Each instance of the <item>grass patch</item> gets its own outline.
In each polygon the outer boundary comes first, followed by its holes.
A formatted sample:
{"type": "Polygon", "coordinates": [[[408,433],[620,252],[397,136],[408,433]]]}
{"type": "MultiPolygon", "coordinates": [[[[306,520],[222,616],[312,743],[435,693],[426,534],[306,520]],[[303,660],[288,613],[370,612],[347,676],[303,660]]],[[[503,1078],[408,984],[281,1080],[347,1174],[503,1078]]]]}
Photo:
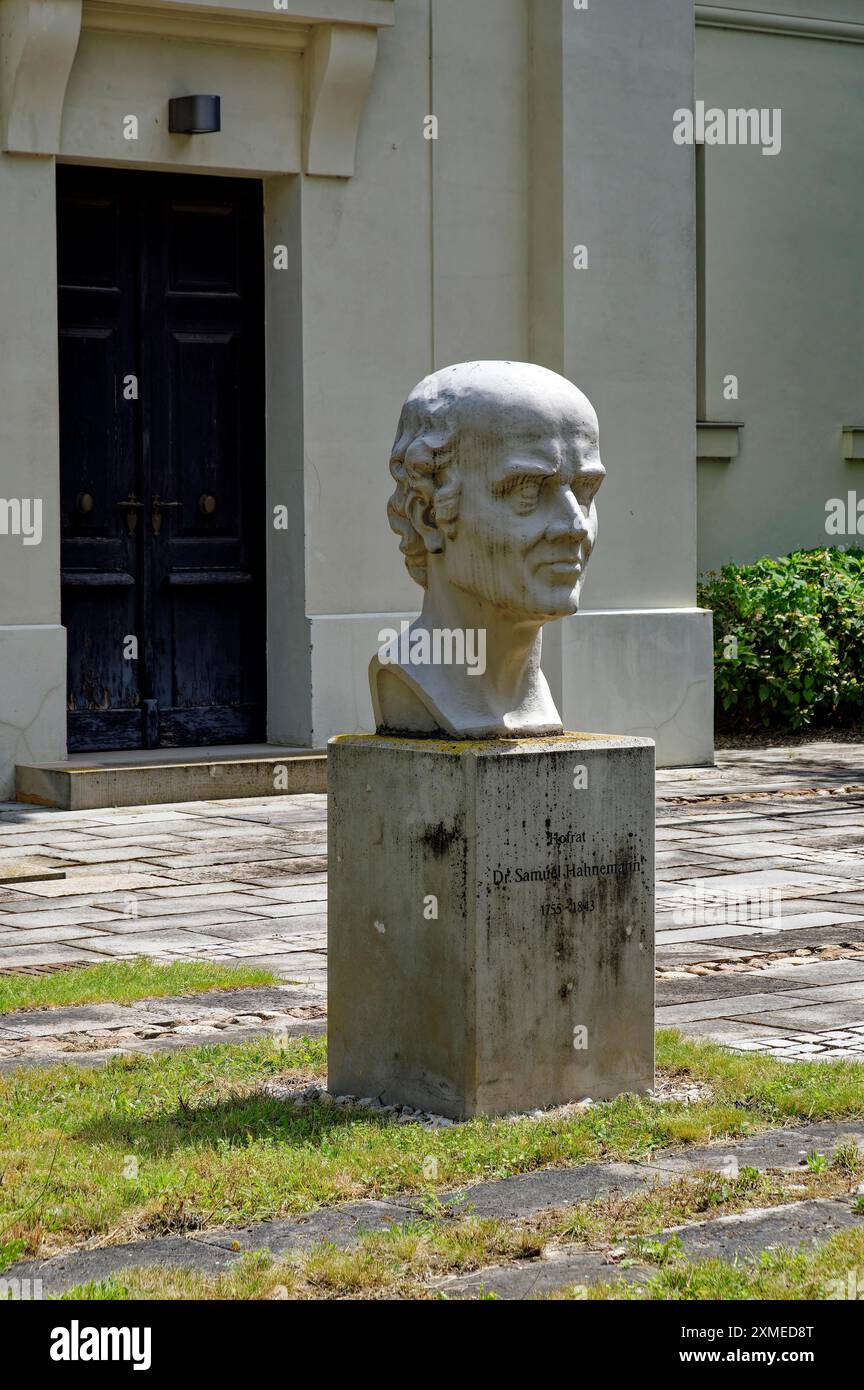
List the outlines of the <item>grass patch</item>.
{"type": "MultiPolygon", "coordinates": [[[[238,1300],[350,1298],[426,1299],[447,1296],[447,1288],[436,1289],[432,1281],[514,1261],[536,1258],[553,1247],[570,1252],[578,1248],[629,1247],[632,1258],[664,1270],[674,1267],[669,1287],[687,1287],[675,1240],[650,1239],[665,1227],[796,1200],[844,1195],[864,1172],[864,1156],[858,1155],[853,1173],[843,1164],[834,1164],[820,1175],[772,1174],[745,1168],[733,1181],[714,1174],[690,1175],[663,1186],[622,1197],[616,1193],[560,1211],[548,1210],[523,1223],[462,1216],[430,1201],[425,1215],[382,1233],[371,1234],[346,1251],[327,1244],[313,1252],[278,1261],[261,1252],[246,1255],[230,1270],[216,1277],[185,1269],[141,1268],[68,1291],[66,1299],[223,1299],[238,1300]]],[[[609,1286],[603,1286],[603,1297],[618,1296],[609,1286]]],[[[644,1278],[653,1285],[655,1274],[648,1268],[644,1278]]],[[[568,1298],[577,1296],[573,1287],[565,1292],[568,1298]]],[[[662,1291],[657,1297],[680,1296],[662,1291]]]]}
{"type": "Polygon", "coordinates": [[[466,1182],[599,1159],[643,1160],[660,1148],[730,1138],[795,1121],[853,1117],[864,1114],[864,1067],[853,1061],[783,1063],[767,1057],[731,1054],[718,1046],[663,1031],[658,1036],[658,1063],[665,1076],[705,1080],[710,1096],[691,1105],[630,1095],[582,1111],[514,1121],[479,1119],[431,1132],[359,1109],[344,1110],[319,1102],[299,1107],[264,1094],[264,1083],[289,1071],[307,1079],[324,1073],[325,1040],[273,1040],[185,1049],[170,1054],[122,1057],[96,1069],[62,1066],[0,1075],[0,1111],[6,1120],[0,1142],[0,1238],[21,1253],[50,1253],[95,1237],[105,1241],[242,1224],[350,1199],[408,1193],[434,1194],[466,1182]]]}
{"type": "Polygon", "coordinates": [[[217,989],[229,989],[282,983],[268,970],[210,964],[205,962],[178,962],[163,965],[142,956],[134,960],[110,962],[39,976],[20,974],[0,975],[0,1013],[23,1009],[78,1005],[103,1002],[126,1004],[145,998],[192,994],[217,989]]]}

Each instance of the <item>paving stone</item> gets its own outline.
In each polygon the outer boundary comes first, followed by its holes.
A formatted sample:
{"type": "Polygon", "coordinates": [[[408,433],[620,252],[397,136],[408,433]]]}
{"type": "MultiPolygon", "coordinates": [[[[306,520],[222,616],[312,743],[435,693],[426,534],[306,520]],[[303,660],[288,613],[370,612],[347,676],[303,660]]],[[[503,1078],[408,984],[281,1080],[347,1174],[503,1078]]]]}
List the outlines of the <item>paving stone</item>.
{"type": "Polygon", "coordinates": [[[10,946],[0,948],[0,969],[11,969],[44,964],[94,964],[104,960],[104,954],[100,954],[92,950],[57,944],[28,946],[24,938],[21,945],[10,946]]]}
{"type": "Polygon", "coordinates": [[[258,1223],[244,1229],[227,1232],[213,1232],[199,1238],[202,1243],[222,1248],[244,1251],[266,1250],[275,1256],[307,1251],[326,1241],[345,1249],[359,1241],[364,1234],[387,1229],[395,1224],[403,1224],[420,1211],[417,1204],[369,1200],[322,1209],[291,1221],[278,1221],[258,1223]]]}
{"type": "Polygon", "coordinates": [[[853,1211],[854,1198],[811,1200],[763,1210],[722,1217],[694,1226],[683,1227],[663,1234],[678,1234],[685,1254],[689,1259],[719,1258],[727,1261],[758,1255],[763,1251],[783,1247],[795,1250],[802,1246],[812,1246],[839,1232],[864,1225],[864,1214],[853,1211]]]}
{"type": "Polygon", "coordinates": [[[24,944],[28,946],[58,942],[62,943],[93,935],[95,924],[76,927],[69,926],[59,927],[29,928],[25,929],[8,927],[0,931],[0,950],[24,944]]]}
{"type": "Polygon", "coordinates": [[[242,865],[215,865],[205,869],[178,868],[176,864],[165,870],[176,884],[212,883],[230,880],[241,881],[245,885],[266,886],[275,877],[293,882],[299,881],[313,883],[326,882],[326,858],[322,856],[312,858],[284,856],[277,860],[247,863],[242,865]]]}
{"type": "Polygon", "coordinates": [[[762,978],[768,975],[772,982],[792,981],[804,984],[822,984],[860,982],[864,981],[864,959],[812,960],[800,966],[793,966],[783,961],[769,967],[762,978]]]}
{"type": "MultiPolygon", "coordinates": [[[[143,860],[157,853],[160,847],[149,842],[139,842],[135,844],[118,844],[115,840],[104,846],[94,845],[91,839],[91,847],[72,850],[57,849],[58,861],[71,865],[109,865],[143,860]]],[[[135,866],[140,869],[141,864],[135,866]]]]}
{"type": "MultiPolygon", "coordinates": [[[[264,946],[268,940],[280,942],[285,949],[289,949],[293,952],[326,952],[328,944],[326,930],[312,932],[278,931],[265,938],[259,938],[264,946]]],[[[291,919],[292,923],[298,919],[291,919]]]]}
{"type": "MultiPolygon", "coordinates": [[[[828,901],[839,909],[845,904],[864,907],[864,892],[852,891],[846,891],[845,888],[843,892],[832,894],[828,901]]],[[[864,878],[864,869],[862,869],[862,878],[864,878]]]]}
{"type": "Polygon", "coordinates": [[[753,1136],[682,1149],[677,1152],[659,1151],[652,1159],[650,1168],[680,1175],[689,1171],[727,1171],[729,1158],[733,1156],[740,1168],[748,1166],[763,1170],[793,1170],[801,1166],[801,1161],[808,1153],[823,1153],[830,1158],[836,1148],[850,1141],[856,1143],[864,1152],[864,1125],[860,1120],[850,1119],[842,1122],[828,1122],[769,1131],[753,1136]]]}
{"type": "Polygon", "coordinates": [[[786,993],[805,980],[800,977],[809,967],[803,966],[799,972],[791,971],[777,978],[766,969],[747,974],[712,972],[708,975],[656,980],[655,995],[657,1006],[663,1009],[714,1000],[723,1006],[730,998],[742,1001],[750,995],[762,1000],[770,1000],[773,995],[786,993]]]}
{"type": "Polygon", "coordinates": [[[728,997],[704,998],[690,1002],[657,1008],[657,1027],[676,1027],[681,1023],[688,1023],[703,1020],[726,1018],[754,1023],[769,1010],[776,1010],[785,1006],[805,1005],[807,991],[801,991],[798,995],[785,992],[770,992],[728,997]]]}
{"type": "MultiPolygon", "coordinates": [[[[658,1241],[678,1239],[687,1260],[718,1258],[731,1262],[756,1256],[763,1250],[782,1246],[794,1249],[817,1244],[836,1232],[858,1227],[864,1222],[864,1214],[852,1212],[851,1200],[836,1199],[813,1201],[720,1218],[685,1227],[671,1228],[652,1237],[658,1241]]],[[[649,1266],[623,1269],[592,1252],[569,1252],[559,1249],[549,1258],[484,1269],[470,1275],[435,1281],[432,1287],[449,1297],[469,1298],[492,1294],[504,1300],[526,1299],[574,1285],[586,1285],[623,1279],[644,1285],[657,1270],[649,1266]]]]}
{"type": "Polygon", "coordinates": [[[725,859],[701,850],[695,846],[683,846],[679,844],[673,848],[667,849],[658,848],[655,857],[655,867],[659,869],[680,867],[692,867],[696,873],[712,868],[723,869],[727,866],[725,859]]]}
{"type": "MultiPolygon", "coordinates": [[[[304,961],[302,969],[298,962],[296,953],[269,951],[262,945],[258,954],[241,956],[243,965],[250,968],[258,968],[272,971],[276,975],[288,980],[296,980],[302,976],[302,984],[309,982],[311,989],[319,985],[322,992],[326,991],[326,969],[323,964],[324,957],[316,957],[317,965],[313,968],[304,961]]],[[[236,964],[238,959],[221,952],[213,957],[213,963],[236,964]]]]}
{"type": "Polygon", "coordinates": [[[831,945],[852,945],[864,942],[864,924],[859,925],[851,924],[847,926],[830,926],[772,934],[768,932],[757,933],[737,938],[735,944],[746,953],[754,953],[770,951],[793,951],[803,948],[819,948],[831,945]]]}
{"type": "MultiPolygon", "coordinates": [[[[201,1010],[229,1008],[237,1012],[244,1010],[263,1008],[282,1009],[314,1003],[316,997],[308,991],[280,986],[257,986],[244,989],[209,991],[196,996],[183,996],[183,1002],[190,1001],[201,1010]]],[[[158,1000],[148,1002],[148,1008],[158,1009],[164,1006],[164,1001],[158,1000]]]]}
{"type": "Polygon", "coordinates": [[[308,950],[296,950],[273,938],[269,938],[240,946],[233,942],[230,947],[218,948],[212,939],[207,948],[213,954],[207,958],[217,962],[236,963],[240,960],[245,964],[265,958],[279,962],[281,972],[303,980],[309,977],[326,979],[326,955],[323,951],[318,953],[308,950]],[[260,956],[257,952],[266,952],[266,957],[260,956]]]}
{"type": "Polygon", "coordinates": [[[20,911],[10,912],[0,911],[0,927],[25,927],[29,930],[42,930],[46,928],[92,924],[94,928],[98,926],[100,917],[107,924],[109,916],[93,908],[43,908],[37,913],[24,914],[20,911]]]}
{"type": "Polygon", "coordinates": [[[255,890],[253,895],[288,905],[294,904],[301,905],[326,902],[327,896],[326,882],[321,884],[311,884],[280,886],[255,890]]]}
{"type": "MultiPolygon", "coordinates": [[[[250,918],[229,924],[223,923],[201,924],[200,933],[207,936],[217,937],[223,941],[242,942],[262,941],[268,939],[276,939],[272,918],[250,918]]],[[[311,934],[306,932],[307,937],[311,934]]]]}
{"type": "Polygon", "coordinates": [[[864,912],[856,912],[856,904],[843,901],[845,894],[833,894],[822,898],[817,895],[798,898],[789,896],[781,892],[780,897],[781,918],[817,911],[828,911],[835,915],[838,923],[860,916],[864,916],[864,912]]]}
{"type": "MultiPolygon", "coordinates": [[[[787,1003],[805,1006],[820,1004],[830,1005],[836,1002],[859,1001],[864,1002],[864,982],[857,980],[822,983],[815,981],[808,983],[806,973],[806,962],[804,962],[796,980],[788,980],[782,996],[776,993],[771,995],[771,1007],[775,1009],[782,1007],[787,1003]]],[[[832,1026],[830,1019],[826,1017],[825,1028],[832,1026]]]]}
{"type": "Polygon", "coordinates": [[[71,869],[66,879],[53,881],[28,883],[26,892],[30,895],[48,898],[59,898],[71,896],[79,896],[84,893],[94,894],[114,891],[126,893],[143,889],[167,886],[169,881],[155,873],[142,873],[132,870],[127,873],[116,872],[110,875],[76,873],[71,869]]]}
{"type": "MultiPolygon", "coordinates": [[[[74,1041],[57,1040],[56,1047],[49,1047],[38,1052],[21,1054],[7,1053],[0,1047],[0,1074],[25,1068],[43,1068],[56,1065],[72,1065],[87,1069],[103,1065],[115,1058],[133,1053],[151,1055],[180,1051],[191,1046],[208,1046],[260,1042],[263,1033],[274,1033],[280,1037],[303,1038],[324,1035],[327,1022],[322,1018],[307,1018],[302,1020],[265,1024],[255,1028],[238,1026],[227,1028],[217,1020],[211,1029],[201,1025],[190,1025],[190,1031],[181,1035],[161,1033],[156,1037],[112,1042],[112,1034],[105,1032],[105,1048],[88,1046],[79,1050],[74,1041]]],[[[22,1044],[11,1041],[8,1048],[21,1048],[22,1044]]]]}
{"type": "Polygon", "coordinates": [[[15,1011],[0,1015],[0,1039],[11,1035],[21,1038],[59,1035],[122,1026],[129,1021],[129,1011],[116,1004],[107,1003],[87,1005],[51,1008],[26,1011],[15,1011]]]}
{"type": "Polygon", "coordinates": [[[301,930],[305,926],[322,926],[326,929],[326,903],[319,902],[305,903],[292,903],[270,902],[264,899],[260,899],[257,907],[248,909],[260,919],[273,922],[285,920],[298,925],[292,930],[301,930]]]}
{"type": "Polygon", "coordinates": [[[551,1256],[529,1262],[523,1261],[507,1266],[493,1267],[468,1275],[433,1281],[429,1286],[445,1298],[471,1299],[492,1295],[504,1301],[527,1300],[574,1285],[586,1291],[591,1284],[620,1282],[645,1283],[651,1272],[642,1267],[621,1267],[602,1254],[589,1251],[566,1253],[556,1251],[551,1256]]]}
{"type": "Polygon", "coordinates": [[[526,1218],[544,1208],[569,1205],[614,1192],[625,1194],[638,1190],[651,1181],[651,1174],[639,1165],[619,1163],[587,1163],[573,1168],[546,1170],[473,1185],[459,1192],[440,1198],[456,1214],[469,1214],[506,1220],[526,1218]]]}
{"type": "MultiPolygon", "coordinates": [[[[90,931],[108,932],[118,936],[143,933],[151,933],[165,929],[173,931],[211,929],[215,932],[226,931],[236,925],[245,924],[260,931],[268,929],[270,919],[262,915],[255,915],[253,910],[232,912],[224,909],[215,911],[156,915],[132,915],[91,920],[89,927],[90,931]]],[[[28,928],[28,940],[31,934],[28,928]]]]}
{"type": "MultiPolygon", "coordinates": [[[[811,886],[817,890],[832,886],[836,876],[789,869],[779,869],[775,868],[724,875],[724,879],[729,889],[738,892],[750,888],[791,887],[806,888],[811,886]]],[[[698,886],[698,878],[688,878],[680,881],[698,886]]]]}
{"type": "MultiPolygon", "coordinates": [[[[709,847],[708,852],[716,856],[722,854],[721,862],[727,859],[735,861],[734,870],[739,871],[739,861],[781,857],[786,853],[786,843],[781,836],[775,836],[770,842],[751,838],[748,834],[746,840],[728,837],[718,844],[709,847]]],[[[794,848],[801,849],[800,845],[794,848]]]]}
{"type": "Polygon", "coordinates": [[[747,814],[736,816],[728,815],[719,820],[708,815],[699,820],[699,829],[713,840],[735,842],[744,834],[771,835],[769,843],[773,844],[773,837],[788,833],[802,824],[801,818],[796,815],[777,815],[769,817],[747,814]]]}
{"type": "MultiPolygon", "coordinates": [[[[175,896],[146,897],[142,896],[135,898],[138,915],[155,917],[200,911],[199,903],[195,900],[199,895],[187,893],[184,885],[184,894],[175,896]]],[[[221,909],[260,908],[260,900],[247,891],[239,887],[237,892],[222,891],[207,897],[207,906],[211,913],[221,909]]]]}
{"type": "Polygon", "coordinates": [[[657,933],[657,945],[672,945],[695,941],[716,941],[720,943],[727,941],[737,944],[736,938],[754,939],[753,929],[748,926],[689,926],[657,933]]]}
{"type": "Polygon", "coordinates": [[[748,925],[755,931],[783,933],[838,925],[842,928],[846,924],[851,925],[854,919],[845,914],[841,914],[820,908],[813,911],[796,914],[783,913],[781,917],[763,921],[750,921],[748,925]]]}
{"type": "Polygon", "coordinates": [[[751,953],[727,947],[722,947],[710,942],[702,945],[695,943],[691,945],[684,943],[675,943],[668,945],[664,942],[658,941],[656,947],[657,965],[666,968],[679,964],[698,964],[704,961],[724,961],[731,964],[744,962],[751,953]]]}
{"type": "Polygon", "coordinates": [[[773,1036],[782,1037],[788,1030],[778,1025],[767,1023],[764,1013],[752,1016],[746,1023],[740,1019],[702,1019],[691,1022],[679,1022],[674,1025],[675,1029],[685,1037],[700,1038],[725,1044],[732,1045],[735,1040],[749,1041],[760,1040],[773,1036]]]}
{"type": "Polygon", "coordinates": [[[80,942],[81,946],[100,955],[123,956],[168,952],[175,954],[194,951],[198,948],[213,948],[213,939],[201,933],[189,931],[178,931],[167,929],[157,932],[141,932],[112,937],[104,933],[97,937],[86,937],[80,942]]]}
{"type": "Polygon", "coordinates": [[[286,844],[272,844],[249,841],[242,849],[229,850],[225,849],[192,852],[188,846],[175,846],[170,854],[153,854],[149,860],[151,865],[170,870],[177,863],[178,855],[182,855],[182,867],[204,869],[229,865],[234,867],[236,873],[241,873],[247,864],[253,864],[268,860],[278,856],[287,856],[290,846],[286,844]]]}
{"type": "MultiPolygon", "coordinates": [[[[816,1032],[834,1027],[864,1022],[864,1000],[856,999],[845,1001],[837,1001],[815,1004],[810,1007],[801,1006],[785,1010],[779,1009],[768,1010],[759,1016],[759,1024],[766,1024],[766,1031],[773,1029],[801,1032],[816,1032]]],[[[734,1014],[729,1021],[744,1021],[743,1016],[734,1014]]],[[[747,1018],[747,1023],[754,1023],[753,1019],[747,1018]]]]}
{"type": "Polygon", "coordinates": [[[30,1261],[19,1264],[16,1269],[22,1271],[14,1277],[42,1279],[44,1293],[61,1293],[77,1284],[106,1278],[136,1267],[177,1267],[197,1270],[204,1274],[217,1275],[230,1267],[236,1257],[220,1246],[182,1237],[166,1237],[150,1241],[104,1247],[60,1256],[49,1262],[30,1261]]]}

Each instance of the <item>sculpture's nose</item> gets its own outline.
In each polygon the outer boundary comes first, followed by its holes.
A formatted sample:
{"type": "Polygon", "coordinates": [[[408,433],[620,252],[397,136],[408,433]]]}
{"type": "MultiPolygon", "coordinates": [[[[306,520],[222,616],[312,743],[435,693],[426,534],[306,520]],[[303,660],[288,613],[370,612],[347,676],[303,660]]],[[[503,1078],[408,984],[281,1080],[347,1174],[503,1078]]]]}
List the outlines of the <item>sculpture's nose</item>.
{"type": "Polygon", "coordinates": [[[584,509],[570,487],[564,487],[557,494],[555,504],[555,514],[547,528],[547,534],[554,537],[567,536],[580,541],[588,535],[589,525],[587,509],[584,509]]]}

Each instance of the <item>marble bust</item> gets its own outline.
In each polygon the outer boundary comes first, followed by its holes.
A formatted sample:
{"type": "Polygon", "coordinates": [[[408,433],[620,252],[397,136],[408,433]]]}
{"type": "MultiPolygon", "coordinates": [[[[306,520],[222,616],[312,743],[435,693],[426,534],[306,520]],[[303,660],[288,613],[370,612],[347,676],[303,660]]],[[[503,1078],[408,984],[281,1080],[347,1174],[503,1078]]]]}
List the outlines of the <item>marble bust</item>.
{"type": "Polygon", "coordinates": [[[413,623],[384,635],[369,672],[377,732],[412,736],[487,739],[561,734],[562,723],[540,665],[543,624],[577,612],[581,587],[597,531],[595,497],[605,472],[600,460],[597,417],[588,399],[567,379],[536,364],[479,361],[454,365],[428,376],[412,391],[403,409],[389,467],[396,484],[387,512],[411,577],[424,589],[422,612],[413,623]]]}

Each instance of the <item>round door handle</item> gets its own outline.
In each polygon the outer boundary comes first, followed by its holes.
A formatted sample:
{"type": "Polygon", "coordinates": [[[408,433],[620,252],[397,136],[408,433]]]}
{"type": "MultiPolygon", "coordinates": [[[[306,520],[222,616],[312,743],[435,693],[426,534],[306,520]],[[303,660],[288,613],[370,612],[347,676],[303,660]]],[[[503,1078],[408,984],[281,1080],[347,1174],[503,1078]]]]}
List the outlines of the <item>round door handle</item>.
{"type": "Polygon", "coordinates": [[[94,505],[94,500],[91,494],[85,493],[79,493],[76,499],[76,509],[81,513],[86,514],[92,512],[94,505]]]}
{"type": "Polygon", "coordinates": [[[207,516],[211,515],[215,512],[217,505],[217,500],[214,495],[202,494],[199,500],[199,509],[203,515],[207,516]]]}

